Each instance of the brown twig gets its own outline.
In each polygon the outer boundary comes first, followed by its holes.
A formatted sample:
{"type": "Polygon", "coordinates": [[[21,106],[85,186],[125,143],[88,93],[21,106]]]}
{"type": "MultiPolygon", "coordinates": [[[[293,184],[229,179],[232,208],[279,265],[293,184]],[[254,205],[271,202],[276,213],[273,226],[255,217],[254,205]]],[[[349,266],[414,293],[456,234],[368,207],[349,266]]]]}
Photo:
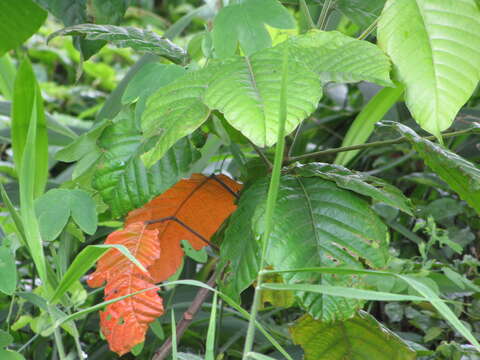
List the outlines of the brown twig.
{"type": "MultiPolygon", "coordinates": [[[[205,288],[201,288],[198,292],[193,301],[189,307],[184,313],[182,319],[178,323],[176,329],[176,336],[178,342],[184,333],[190,325],[198,311],[199,311],[206,299],[209,293],[209,290],[205,288]]],[[[163,360],[167,358],[171,351],[172,345],[172,337],[170,336],[156,352],[152,359],[153,360],[163,360]]],[[[214,272],[206,284],[211,287],[214,287],[216,283],[216,278],[217,274],[214,272]]]]}

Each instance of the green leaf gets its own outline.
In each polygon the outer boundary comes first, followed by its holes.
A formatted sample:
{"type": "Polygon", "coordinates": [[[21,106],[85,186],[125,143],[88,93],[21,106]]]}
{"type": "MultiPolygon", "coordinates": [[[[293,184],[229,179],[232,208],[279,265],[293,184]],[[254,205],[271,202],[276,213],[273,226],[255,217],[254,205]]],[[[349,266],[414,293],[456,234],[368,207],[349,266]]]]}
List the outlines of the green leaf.
{"type": "Polygon", "coordinates": [[[36,121],[35,137],[33,146],[35,151],[35,160],[33,169],[31,169],[34,183],[34,196],[36,197],[42,194],[48,177],[48,137],[44,111],[40,88],[38,86],[32,66],[28,58],[25,58],[20,65],[16,77],[15,77],[12,114],[12,144],[14,156],[15,167],[20,177],[27,175],[22,174],[23,160],[25,149],[27,145],[27,136],[33,115],[35,115],[36,121]]]}
{"type": "Polygon", "coordinates": [[[361,360],[365,359],[386,360],[414,360],[416,356],[415,352],[411,349],[395,334],[381,324],[372,316],[365,312],[361,312],[353,318],[343,321],[338,321],[331,323],[315,320],[308,315],[301,317],[291,329],[292,336],[295,343],[301,345],[305,353],[305,360],[361,360]]]}
{"type": "Polygon", "coordinates": [[[215,18],[213,29],[213,42],[216,53],[218,57],[223,58],[234,55],[239,42],[244,53],[248,56],[260,50],[271,47],[271,38],[264,24],[277,28],[284,29],[290,29],[295,27],[295,21],[290,13],[276,0],[246,0],[236,4],[235,3],[221,9],[215,18]]]}
{"type": "Polygon", "coordinates": [[[455,191],[473,208],[480,214],[480,170],[474,164],[445,148],[441,145],[434,143],[421,137],[408,127],[399,123],[392,123],[397,130],[408,139],[414,148],[424,160],[427,165],[443,180],[455,191]]]}
{"type": "Polygon", "coordinates": [[[103,40],[108,41],[119,47],[130,47],[136,50],[147,52],[164,57],[176,63],[183,64],[187,63],[187,55],[186,51],[167,39],[158,35],[152,31],[140,29],[132,27],[123,27],[112,25],[80,24],[62,29],[53,33],[49,36],[48,41],[57,36],[76,35],[82,36],[89,40],[103,40]]]}
{"type": "Polygon", "coordinates": [[[212,75],[210,72],[211,66],[196,72],[190,72],[185,75],[176,81],[162,88],[150,97],[147,101],[147,106],[142,117],[142,129],[145,137],[160,137],[155,147],[142,155],[142,159],[147,167],[151,166],[157,161],[162,158],[167,151],[180,139],[192,133],[205,122],[210,114],[210,110],[202,101],[203,96],[209,79],[212,75]]]}
{"type": "Polygon", "coordinates": [[[11,58],[7,53],[0,57],[0,92],[6,100],[11,100],[13,96],[13,89],[15,76],[16,74],[16,70],[11,58]]]}
{"type": "Polygon", "coordinates": [[[342,83],[365,81],[373,82],[383,86],[394,86],[390,79],[390,72],[391,68],[390,61],[378,47],[371,43],[354,39],[337,31],[312,31],[304,35],[294,37],[277,46],[290,46],[290,56],[298,62],[302,63],[311,70],[319,75],[323,83],[332,81],[342,83]]]}
{"type": "Polygon", "coordinates": [[[0,348],[6,347],[10,345],[13,341],[13,337],[7,332],[3,330],[0,330],[0,348]]]}
{"type": "Polygon", "coordinates": [[[51,303],[54,303],[60,299],[93,265],[108,251],[113,248],[119,251],[143,271],[147,271],[143,266],[130,252],[124,245],[113,245],[90,245],[85,248],[77,255],[60,282],[50,300],[51,303]]]}
{"type": "Polygon", "coordinates": [[[93,0],[92,4],[95,20],[96,23],[103,24],[118,24],[122,20],[123,16],[129,5],[130,0],[107,0],[109,1],[101,0],[93,0]]]}
{"type": "Polygon", "coordinates": [[[342,166],[323,163],[310,163],[305,165],[299,164],[294,168],[295,172],[304,177],[317,176],[327,180],[333,181],[340,187],[374,199],[375,201],[382,202],[403,211],[409,215],[413,215],[411,201],[403,195],[403,193],[396,187],[379,178],[374,177],[363,173],[350,170],[342,166]]]}
{"type": "Polygon", "coordinates": [[[15,265],[15,256],[12,252],[12,250],[5,246],[0,246],[0,274],[3,274],[0,277],[0,291],[8,295],[13,295],[17,286],[17,268],[15,265]]]}
{"type": "Polygon", "coordinates": [[[40,232],[44,241],[52,241],[58,237],[71,216],[75,222],[82,230],[88,234],[94,234],[97,228],[97,222],[96,205],[94,201],[87,192],[80,190],[54,189],[49,191],[36,200],[35,208],[40,227],[40,232]]]}
{"type": "Polygon", "coordinates": [[[213,109],[223,113],[227,121],[257,145],[263,147],[272,145],[277,141],[279,110],[279,99],[281,76],[281,62],[283,51],[288,51],[287,114],[285,133],[290,134],[300,122],[315,110],[322,95],[322,85],[320,80],[348,82],[366,80],[390,85],[389,75],[390,65],[385,55],[373,45],[366,42],[356,40],[335,32],[316,32],[306,35],[295,37],[275,47],[260,51],[249,57],[233,57],[229,59],[213,61],[207,66],[199,71],[191,72],[159,90],[149,98],[142,120],[142,128],[146,137],[159,137],[157,145],[142,157],[146,164],[150,165],[157,160],[179,139],[191,133],[204,123],[213,109]]]}
{"type": "MultiPolygon", "coordinates": [[[[337,187],[334,183],[314,177],[305,178],[287,175],[282,177],[274,218],[274,223],[265,261],[276,270],[285,270],[304,267],[335,266],[363,269],[363,262],[376,269],[385,266],[388,256],[386,240],[386,228],[367,203],[351,192],[337,187]]],[[[221,263],[232,262],[229,269],[235,275],[227,278],[223,288],[228,295],[238,294],[254,281],[258,267],[252,268],[252,259],[258,260],[258,247],[257,240],[263,232],[264,205],[268,186],[268,179],[264,178],[257,181],[243,193],[237,210],[232,216],[226,230],[221,253],[221,263]],[[249,201],[259,205],[253,210],[249,201]],[[241,276],[235,271],[244,271],[241,276]]],[[[296,292],[300,303],[310,313],[325,320],[332,320],[350,317],[363,301],[312,293],[296,292]]],[[[284,272],[282,275],[286,284],[302,283],[356,287],[361,284],[360,277],[341,275],[298,273],[284,272]]]]}
{"type": "Polygon", "coordinates": [[[140,155],[148,148],[148,144],[142,143],[142,134],[131,112],[126,110],[120,113],[114,120],[114,124],[108,127],[101,136],[98,145],[102,154],[96,166],[92,184],[93,188],[99,191],[104,202],[110,206],[113,218],[119,217],[136,208],[140,207],[153,198],[168,189],[181,179],[190,175],[190,167],[201,156],[187,138],[182,139],[169,149],[162,158],[147,169],[141,160],[140,155]]]}
{"type": "Polygon", "coordinates": [[[142,113],[145,108],[147,98],[157,90],[171,82],[185,73],[185,69],[177,65],[169,65],[157,63],[148,63],[139,70],[129,82],[122,97],[122,104],[129,104],[136,101],[135,113],[137,119],[140,119],[142,113]]]}
{"type": "MultiPolygon", "coordinates": [[[[66,1],[58,0],[34,0],[36,2],[54,16],[66,26],[70,26],[88,22],[87,9],[87,1],[83,0],[70,0],[66,1]]],[[[78,37],[74,39],[75,47],[81,52],[84,60],[88,60],[93,55],[102,47],[106,44],[104,41],[90,41],[78,37]]]]}
{"type": "Polygon", "coordinates": [[[208,255],[205,248],[203,248],[200,250],[195,250],[188,240],[181,240],[181,245],[185,253],[185,255],[189,257],[197,262],[201,263],[205,263],[208,259],[208,255]]]}
{"type": "Polygon", "coordinates": [[[350,19],[361,28],[366,28],[374,22],[380,14],[385,4],[385,0],[338,0],[338,3],[336,5],[341,12],[350,19]]]}
{"type": "Polygon", "coordinates": [[[0,358],[3,360],[23,360],[25,359],[22,354],[19,353],[14,351],[8,350],[1,350],[0,348],[0,358]]]}
{"type": "Polygon", "coordinates": [[[262,186],[251,186],[242,192],[236,211],[229,218],[225,232],[224,239],[221,244],[219,265],[217,267],[222,268],[226,266],[225,277],[219,277],[217,280],[223,292],[234,299],[235,301],[240,302],[240,296],[241,292],[251,285],[255,279],[260,269],[260,262],[261,246],[254,233],[253,222],[253,215],[257,207],[263,204],[266,200],[266,184],[262,182],[262,186]]]}
{"type": "MultiPolygon", "coordinates": [[[[396,103],[403,93],[404,89],[403,85],[399,85],[394,88],[384,88],[377,93],[359,113],[348,130],[342,142],[342,147],[364,144],[373,132],[376,123],[382,120],[392,106],[396,103]]],[[[360,150],[339,152],[334,162],[336,164],[345,166],[358,154],[360,150]]]]}
{"type": "Polygon", "coordinates": [[[14,0],[3,0],[0,4],[0,57],[8,51],[18,47],[35,33],[43,23],[47,16],[47,12],[41,8],[31,0],[24,0],[20,1],[14,0]]]}
{"type": "Polygon", "coordinates": [[[447,1],[425,0],[407,0],[403,1],[389,0],[386,4],[378,25],[378,43],[392,59],[400,80],[406,87],[406,103],[414,118],[422,128],[440,138],[440,132],[448,128],[452,123],[459,110],[469,98],[476,87],[480,76],[480,11],[473,0],[447,1]]]}

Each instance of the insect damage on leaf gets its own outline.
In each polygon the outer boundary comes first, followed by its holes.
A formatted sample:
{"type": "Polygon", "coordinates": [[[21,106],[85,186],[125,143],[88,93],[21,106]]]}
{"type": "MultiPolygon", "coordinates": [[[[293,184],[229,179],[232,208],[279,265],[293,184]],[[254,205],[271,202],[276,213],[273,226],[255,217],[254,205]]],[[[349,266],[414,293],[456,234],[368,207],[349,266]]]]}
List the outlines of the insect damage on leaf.
{"type": "Polygon", "coordinates": [[[181,240],[187,240],[195,250],[200,250],[209,244],[209,240],[223,222],[236,209],[235,200],[241,185],[224,175],[206,177],[200,174],[195,174],[189,179],[181,180],[171,188],[142,207],[129,213],[125,223],[125,229],[116,231],[107,237],[106,244],[123,244],[141,264],[147,269],[148,273],[143,272],[119,252],[115,249],[110,250],[98,261],[96,270],[87,281],[90,287],[100,287],[106,282],[105,297],[107,301],[143,290],[143,292],[111,304],[100,314],[101,328],[112,350],[120,355],[127,353],[136,345],[144,341],[146,332],[150,323],[163,314],[162,300],[155,289],[145,290],[154,287],[156,283],[166,280],[176,272],[182,261],[184,252],[181,246],[181,240]]]}

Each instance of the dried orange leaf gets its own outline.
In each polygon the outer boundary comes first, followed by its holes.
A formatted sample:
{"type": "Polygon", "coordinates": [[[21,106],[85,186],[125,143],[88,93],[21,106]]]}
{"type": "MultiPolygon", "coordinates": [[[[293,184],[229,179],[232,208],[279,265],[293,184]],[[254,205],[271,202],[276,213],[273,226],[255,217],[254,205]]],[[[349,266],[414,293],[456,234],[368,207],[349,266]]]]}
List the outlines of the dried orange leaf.
{"type": "Polygon", "coordinates": [[[200,174],[194,174],[190,179],[182,180],[167,191],[151,201],[141,208],[130,212],[126,220],[126,224],[171,218],[178,219],[183,225],[176,221],[172,220],[154,223],[148,226],[147,229],[156,229],[159,233],[158,237],[160,242],[160,257],[148,269],[155,282],[164,281],[174,274],[180,265],[184,254],[180,244],[181,240],[188,240],[196,251],[208,245],[202,238],[209,240],[223,222],[235,209],[235,195],[241,189],[241,185],[224,175],[208,177],[200,174]]]}

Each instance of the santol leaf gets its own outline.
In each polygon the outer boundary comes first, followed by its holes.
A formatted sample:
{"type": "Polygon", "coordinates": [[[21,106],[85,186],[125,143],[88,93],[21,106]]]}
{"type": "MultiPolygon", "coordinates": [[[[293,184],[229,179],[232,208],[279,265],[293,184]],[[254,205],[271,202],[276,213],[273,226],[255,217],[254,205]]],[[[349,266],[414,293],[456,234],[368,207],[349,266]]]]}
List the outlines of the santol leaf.
{"type": "Polygon", "coordinates": [[[155,282],[164,281],[174,274],[180,265],[184,254],[181,244],[181,240],[187,240],[195,250],[199,250],[208,245],[208,241],[227,217],[236,209],[235,201],[237,192],[241,189],[241,185],[224,175],[207,177],[199,174],[194,174],[190,179],[182,180],[164,193],[151,201],[141,208],[130,212],[126,220],[126,225],[138,222],[151,222],[147,229],[158,229],[161,252],[160,258],[155,261],[149,270],[155,282]]]}
{"type": "MultiPolygon", "coordinates": [[[[111,350],[121,355],[127,353],[136,345],[144,341],[148,326],[152,322],[163,313],[163,304],[155,288],[108,305],[100,315],[102,332],[107,339],[111,350]]],[[[134,263],[130,261],[116,249],[111,249],[98,262],[97,269],[88,279],[89,286],[94,287],[102,286],[105,281],[107,282],[105,289],[105,300],[110,300],[155,286],[149,274],[141,271],[134,263]]],[[[105,243],[124,245],[146,269],[160,256],[160,247],[157,240],[158,230],[148,230],[144,223],[135,223],[129,225],[123,230],[116,231],[109,235],[105,243]]]]}

